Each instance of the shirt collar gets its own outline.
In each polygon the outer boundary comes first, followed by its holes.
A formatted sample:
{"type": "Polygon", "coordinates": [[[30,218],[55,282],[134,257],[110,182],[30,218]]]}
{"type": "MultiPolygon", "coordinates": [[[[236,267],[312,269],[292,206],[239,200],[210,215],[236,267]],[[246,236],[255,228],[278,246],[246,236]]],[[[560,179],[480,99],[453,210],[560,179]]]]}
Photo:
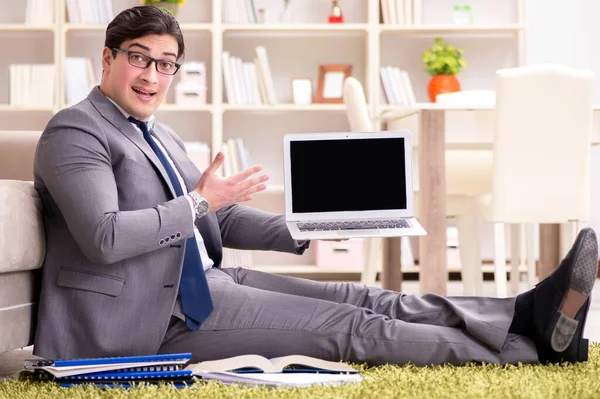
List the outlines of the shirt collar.
{"type": "MultiPolygon", "coordinates": [[[[126,119],[131,115],[127,113],[123,108],[110,98],[106,96],[106,98],[114,104],[120,112],[124,115],[126,119]]],[[[154,128],[155,120],[155,116],[151,115],[148,121],[147,120],[149,130],[151,130],[154,128]]]]}

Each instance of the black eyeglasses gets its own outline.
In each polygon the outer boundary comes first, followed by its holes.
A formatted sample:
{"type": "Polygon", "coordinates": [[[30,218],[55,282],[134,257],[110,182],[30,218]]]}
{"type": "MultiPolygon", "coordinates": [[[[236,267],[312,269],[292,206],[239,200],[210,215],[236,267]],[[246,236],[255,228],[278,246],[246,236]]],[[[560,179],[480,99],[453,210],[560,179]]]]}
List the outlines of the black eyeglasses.
{"type": "Polygon", "coordinates": [[[153,61],[156,69],[159,73],[166,75],[175,75],[181,66],[181,65],[175,62],[167,60],[161,59],[156,59],[142,53],[133,51],[124,50],[117,48],[111,48],[115,51],[127,55],[128,60],[129,64],[135,67],[143,69],[148,68],[153,61]]]}

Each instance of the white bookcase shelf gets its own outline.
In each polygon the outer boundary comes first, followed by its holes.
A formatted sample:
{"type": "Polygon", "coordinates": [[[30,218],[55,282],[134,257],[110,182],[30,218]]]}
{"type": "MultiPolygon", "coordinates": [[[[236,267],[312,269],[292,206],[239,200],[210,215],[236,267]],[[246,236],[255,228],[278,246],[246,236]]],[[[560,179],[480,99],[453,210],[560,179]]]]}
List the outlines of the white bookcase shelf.
{"type": "MultiPolygon", "coordinates": [[[[267,8],[267,24],[223,24],[222,0],[196,0],[182,6],[178,16],[186,43],[186,61],[202,61],[206,63],[208,89],[206,106],[185,106],[174,104],[174,87],[181,77],[176,75],[166,103],[157,110],[158,119],[170,125],[184,140],[208,141],[213,154],[220,149],[223,142],[229,138],[242,137],[255,163],[260,163],[271,177],[266,191],[255,196],[250,205],[279,213],[283,212],[282,139],[286,133],[301,132],[344,131],[349,128],[343,104],[322,104],[296,105],[292,103],[291,82],[292,78],[311,78],[313,94],[317,89],[319,64],[353,64],[352,74],[363,84],[370,114],[374,120],[385,111],[396,108],[386,104],[380,90],[379,67],[393,64],[409,72],[418,102],[427,102],[427,77],[420,58],[438,36],[463,49],[469,65],[459,76],[463,89],[493,89],[494,70],[525,64],[525,0],[471,0],[476,25],[453,25],[451,15],[455,0],[411,0],[419,23],[387,25],[380,22],[380,0],[345,0],[340,3],[347,21],[342,24],[326,24],[329,2],[321,0],[292,1],[294,17],[298,24],[273,24],[282,2],[271,0],[254,0],[267,8]],[[256,45],[266,48],[279,104],[273,105],[232,105],[227,103],[223,82],[221,53],[225,51],[246,61],[253,61],[256,45]]],[[[72,24],[68,20],[65,0],[53,0],[55,20],[53,25],[33,26],[20,23],[15,16],[24,14],[25,2],[11,2],[9,7],[23,9],[0,16],[0,44],[5,50],[5,56],[0,59],[0,70],[6,71],[0,81],[0,130],[42,130],[53,113],[67,106],[64,99],[64,60],[66,56],[89,57],[98,69],[107,24],[72,24]],[[23,63],[55,63],[56,69],[56,106],[43,108],[14,107],[7,105],[9,97],[8,65],[23,63]]],[[[313,265],[312,248],[303,256],[255,252],[254,259],[255,267],[276,272],[293,268],[310,273],[328,272],[313,265]]],[[[111,0],[115,15],[122,10],[139,4],[139,0],[111,0]]]]}

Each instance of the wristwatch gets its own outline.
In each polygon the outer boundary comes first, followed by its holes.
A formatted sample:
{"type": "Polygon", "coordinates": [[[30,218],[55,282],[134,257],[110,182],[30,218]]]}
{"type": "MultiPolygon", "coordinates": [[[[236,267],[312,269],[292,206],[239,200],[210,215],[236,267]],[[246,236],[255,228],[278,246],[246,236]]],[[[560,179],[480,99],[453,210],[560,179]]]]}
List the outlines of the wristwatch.
{"type": "Polygon", "coordinates": [[[209,204],[207,200],[202,196],[195,191],[191,191],[189,194],[193,201],[193,206],[195,213],[196,218],[203,217],[208,212],[209,208],[209,204]]]}

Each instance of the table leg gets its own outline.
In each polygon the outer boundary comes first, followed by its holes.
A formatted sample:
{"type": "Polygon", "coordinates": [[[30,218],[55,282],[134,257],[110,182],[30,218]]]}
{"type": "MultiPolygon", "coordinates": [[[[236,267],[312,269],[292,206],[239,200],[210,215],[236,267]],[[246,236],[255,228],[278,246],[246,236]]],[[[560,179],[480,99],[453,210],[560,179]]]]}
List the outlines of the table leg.
{"type": "Polygon", "coordinates": [[[540,236],[540,259],[538,273],[539,282],[540,281],[549,275],[558,265],[560,261],[560,224],[540,224],[539,230],[540,236]]]}
{"type": "Polygon", "coordinates": [[[383,258],[381,284],[383,289],[401,292],[402,279],[401,260],[401,239],[396,237],[391,238],[385,238],[383,241],[383,258]]]}
{"type": "Polygon", "coordinates": [[[441,295],[446,295],[447,281],[448,277],[447,266],[446,241],[446,190],[445,167],[445,115],[443,110],[420,110],[419,154],[419,183],[420,221],[428,234],[419,238],[419,255],[420,289],[421,293],[435,293],[441,295]]]}

